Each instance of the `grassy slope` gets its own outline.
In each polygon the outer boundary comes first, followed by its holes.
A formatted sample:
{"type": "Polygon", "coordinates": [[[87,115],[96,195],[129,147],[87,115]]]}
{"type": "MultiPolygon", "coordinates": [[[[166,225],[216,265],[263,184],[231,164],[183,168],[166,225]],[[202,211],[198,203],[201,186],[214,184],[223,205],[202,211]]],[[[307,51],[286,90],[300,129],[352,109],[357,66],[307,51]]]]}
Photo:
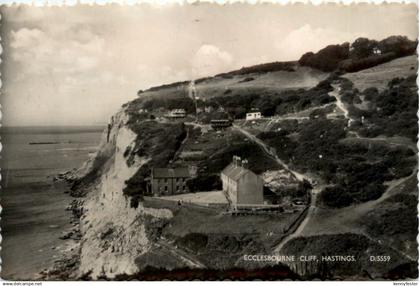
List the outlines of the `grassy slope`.
{"type": "MultiPolygon", "coordinates": [[[[279,71],[264,73],[256,73],[244,75],[218,76],[207,79],[196,84],[196,87],[201,98],[208,98],[216,96],[221,96],[228,88],[239,93],[250,92],[257,92],[269,90],[274,91],[280,91],[288,89],[305,88],[310,88],[314,86],[320,81],[326,78],[329,74],[306,67],[297,67],[295,72],[279,71]],[[255,78],[251,81],[242,82],[245,78],[255,78]]],[[[187,84],[181,84],[181,85],[164,88],[154,91],[146,91],[141,94],[141,97],[149,97],[149,96],[166,98],[171,97],[181,97],[187,95],[187,84]]]]}
{"type": "Polygon", "coordinates": [[[353,73],[349,73],[342,76],[353,82],[354,87],[362,91],[370,87],[375,87],[379,90],[384,90],[390,80],[396,77],[407,77],[411,74],[416,73],[418,68],[417,56],[414,55],[396,59],[390,62],[371,68],[357,72],[353,73]]]}

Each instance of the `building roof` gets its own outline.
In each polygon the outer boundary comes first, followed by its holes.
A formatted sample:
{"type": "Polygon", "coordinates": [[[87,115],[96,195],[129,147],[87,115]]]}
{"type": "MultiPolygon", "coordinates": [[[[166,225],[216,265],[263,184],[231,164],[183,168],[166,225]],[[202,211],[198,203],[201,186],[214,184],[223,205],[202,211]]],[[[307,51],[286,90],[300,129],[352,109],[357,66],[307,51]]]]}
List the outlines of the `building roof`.
{"type": "Polygon", "coordinates": [[[241,166],[238,166],[233,163],[232,163],[223,169],[222,174],[223,174],[235,181],[237,181],[243,176],[246,174],[250,173],[255,174],[251,171],[241,166]]]}
{"type": "Polygon", "coordinates": [[[228,119],[213,119],[212,118],[211,123],[219,123],[230,122],[230,120],[228,119]]]}
{"type": "Polygon", "coordinates": [[[153,168],[152,171],[152,176],[155,178],[165,178],[190,177],[190,173],[188,168],[186,167],[182,167],[184,168],[153,168]]]}

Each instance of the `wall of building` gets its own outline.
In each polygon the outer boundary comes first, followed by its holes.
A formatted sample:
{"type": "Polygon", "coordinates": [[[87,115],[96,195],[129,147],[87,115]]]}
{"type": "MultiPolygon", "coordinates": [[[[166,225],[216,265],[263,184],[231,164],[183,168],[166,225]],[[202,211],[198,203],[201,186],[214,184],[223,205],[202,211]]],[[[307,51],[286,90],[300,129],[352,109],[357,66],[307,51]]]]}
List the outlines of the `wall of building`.
{"type": "Polygon", "coordinates": [[[228,195],[230,200],[232,204],[236,204],[237,202],[237,187],[238,187],[236,182],[225,175],[223,173],[221,176],[223,189],[228,195]]]}
{"type": "Polygon", "coordinates": [[[263,195],[263,179],[253,173],[249,172],[241,177],[238,182],[237,204],[264,204],[263,195]]]}
{"type": "Polygon", "coordinates": [[[152,188],[153,194],[158,196],[165,195],[171,195],[185,193],[189,192],[186,183],[187,178],[153,178],[152,183],[152,188]]]}
{"type": "Polygon", "coordinates": [[[259,112],[255,112],[253,113],[247,113],[246,116],[246,120],[250,120],[257,119],[261,118],[261,113],[259,112]]]}

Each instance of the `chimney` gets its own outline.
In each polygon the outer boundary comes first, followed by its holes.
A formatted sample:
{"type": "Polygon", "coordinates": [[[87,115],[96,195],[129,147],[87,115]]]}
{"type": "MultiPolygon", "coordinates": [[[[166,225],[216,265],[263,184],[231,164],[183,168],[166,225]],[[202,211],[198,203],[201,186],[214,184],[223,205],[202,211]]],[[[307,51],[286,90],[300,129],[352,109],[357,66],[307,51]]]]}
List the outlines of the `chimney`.
{"type": "Polygon", "coordinates": [[[238,156],[233,156],[233,163],[235,166],[236,167],[240,166],[241,164],[241,158],[238,156]]]}
{"type": "Polygon", "coordinates": [[[246,159],[244,160],[242,160],[242,167],[246,169],[248,168],[248,160],[246,159]]]}

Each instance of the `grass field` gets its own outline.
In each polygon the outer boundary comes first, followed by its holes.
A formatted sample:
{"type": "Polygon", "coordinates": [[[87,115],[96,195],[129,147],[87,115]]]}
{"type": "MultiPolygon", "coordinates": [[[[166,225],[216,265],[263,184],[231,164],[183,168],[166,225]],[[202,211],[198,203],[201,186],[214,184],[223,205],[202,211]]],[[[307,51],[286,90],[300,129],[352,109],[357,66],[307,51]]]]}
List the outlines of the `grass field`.
{"type": "Polygon", "coordinates": [[[346,74],[342,76],[353,82],[355,88],[359,89],[360,92],[370,87],[375,87],[381,91],[385,89],[389,81],[396,77],[407,77],[411,74],[416,73],[418,68],[417,56],[406,56],[408,57],[399,58],[387,63],[371,68],[358,72],[346,74]]]}
{"type": "MultiPolygon", "coordinates": [[[[225,91],[229,89],[238,93],[261,92],[265,90],[280,91],[290,89],[305,88],[305,89],[313,87],[326,78],[328,74],[317,70],[306,67],[297,67],[295,72],[281,71],[240,75],[235,75],[227,77],[218,76],[196,83],[196,88],[200,98],[209,98],[223,95],[225,91]],[[249,81],[244,81],[246,78],[249,81]]],[[[177,97],[187,96],[188,83],[179,85],[167,87],[154,91],[146,91],[141,93],[141,97],[147,97],[151,96],[160,98],[177,97]]]]}

